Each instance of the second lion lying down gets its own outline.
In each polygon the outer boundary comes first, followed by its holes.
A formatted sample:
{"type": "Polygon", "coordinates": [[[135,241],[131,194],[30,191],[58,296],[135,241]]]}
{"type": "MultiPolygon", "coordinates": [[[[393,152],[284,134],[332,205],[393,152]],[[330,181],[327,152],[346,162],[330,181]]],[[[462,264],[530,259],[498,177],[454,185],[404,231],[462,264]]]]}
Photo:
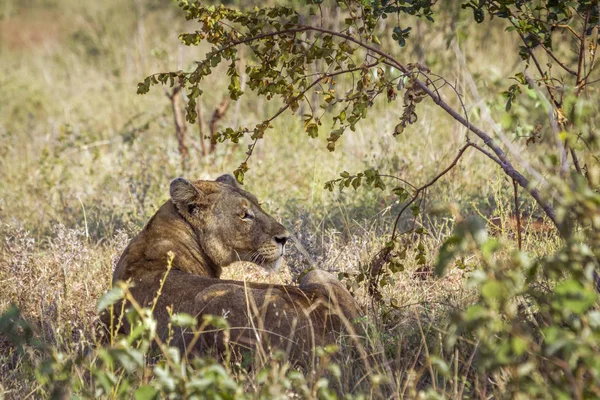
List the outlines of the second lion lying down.
{"type": "MultiPolygon", "coordinates": [[[[130,280],[134,285],[130,292],[141,306],[151,306],[167,270],[170,251],[175,255],[154,309],[159,338],[166,340],[169,335],[169,306],[174,314],[184,312],[200,318],[204,315],[224,316],[230,325],[229,344],[238,350],[269,350],[275,348],[286,351],[294,362],[305,364],[311,356],[313,347],[335,343],[339,336],[360,314],[357,304],[343,285],[329,273],[317,270],[310,271],[302,280],[299,286],[275,285],[219,279],[222,268],[236,261],[251,261],[267,269],[276,269],[281,262],[289,234],[285,228],[262,210],[255,196],[239,188],[231,175],[223,175],[215,181],[200,181],[190,182],[182,178],[172,181],[170,188],[171,197],[150,220],[144,228],[127,246],[114,271],[113,282],[130,280]]],[[[194,351],[223,351],[225,346],[222,333],[203,333],[195,344],[194,351]]],[[[186,349],[194,335],[192,331],[179,329],[171,332],[174,345],[186,349]]]]}

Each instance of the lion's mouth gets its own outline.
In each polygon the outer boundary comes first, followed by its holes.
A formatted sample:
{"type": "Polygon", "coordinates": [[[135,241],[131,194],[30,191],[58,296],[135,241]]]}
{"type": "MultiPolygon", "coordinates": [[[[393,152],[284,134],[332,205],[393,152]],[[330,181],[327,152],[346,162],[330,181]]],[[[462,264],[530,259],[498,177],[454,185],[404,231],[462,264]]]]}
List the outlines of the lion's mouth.
{"type": "Polygon", "coordinates": [[[257,255],[252,261],[261,267],[271,272],[276,271],[280,268],[282,263],[283,255],[279,255],[279,256],[274,258],[272,257],[268,257],[261,255],[257,255]]]}
{"type": "Polygon", "coordinates": [[[268,271],[275,271],[279,269],[282,263],[283,256],[285,255],[285,245],[265,244],[258,249],[252,252],[246,253],[246,260],[256,264],[268,271]]]}

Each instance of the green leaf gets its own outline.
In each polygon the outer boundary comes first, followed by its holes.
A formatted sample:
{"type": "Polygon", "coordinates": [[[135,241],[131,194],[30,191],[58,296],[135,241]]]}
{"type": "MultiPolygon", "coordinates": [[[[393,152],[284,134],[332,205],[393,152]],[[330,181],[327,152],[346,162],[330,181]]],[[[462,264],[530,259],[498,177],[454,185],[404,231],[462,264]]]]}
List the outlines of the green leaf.
{"type": "Polygon", "coordinates": [[[345,129],[345,127],[341,127],[330,132],[330,135],[327,140],[328,141],[327,148],[330,152],[335,150],[335,145],[337,141],[342,135],[345,129]]]}
{"type": "Polygon", "coordinates": [[[373,185],[374,187],[379,189],[383,191],[384,189],[385,191],[386,186],[382,180],[379,176],[377,176],[374,181],[373,185]]]}
{"type": "Polygon", "coordinates": [[[397,136],[403,133],[404,129],[405,129],[405,125],[401,122],[396,125],[394,129],[393,136],[397,136]]]}
{"type": "Polygon", "coordinates": [[[435,356],[432,355],[429,360],[432,365],[435,369],[438,372],[443,376],[448,377],[452,374],[450,368],[446,362],[446,361],[439,357],[435,356]]]}
{"type": "Polygon", "coordinates": [[[309,137],[314,138],[318,137],[318,125],[315,123],[311,123],[306,126],[305,130],[307,133],[309,137]]]}
{"type": "Polygon", "coordinates": [[[388,264],[388,266],[389,270],[393,273],[401,272],[404,271],[404,264],[397,262],[393,261],[388,264]]]}
{"type": "Polygon", "coordinates": [[[407,190],[402,187],[397,187],[392,190],[392,192],[398,197],[398,201],[401,203],[407,200],[410,196],[410,195],[407,190]]]}
{"type": "Polygon", "coordinates": [[[229,328],[229,324],[226,319],[220,316],[210,315],[203,315],[203,322],[207,324],[209,324],[216,328],[224,329],[228,329],[229,328]]]}
{"type": "Polygon", "coordinates": [[[98,302],[96,308],[97,312],[101,312],[108,307],[115,304],[124,298],[124,291],[121,287],[115,286],[102,296],[102,297],[98,302]]]}
{"type": "Polygon", "coordinates": [[[135,390],[134,395],[134,399],[137,400],[151,400],[158,399],[159,391],[152,386],[148,385],[144,385],[139,387],[135,390]]]}
{"type": "Polygon", "coordinates": [[[518,73],[515,75],[515,79],[521,84],[525,84],[527,83],[527,79],[525,77],[523,73],[518,73]]]}
{"type": "Polygon", "coordinates": [[[482,254],[485,258],[489,258],[490,257],[497,251],[502,247],[500,242],[494,238],[490,238],[483,242],[480,247],[482,254]]]}
{"type": "Polygon", "coordinates": [[[481,292],[483,297],[489,302],[493,301],[504,300],[508,293],[508,291],[503,282],[498,281],[494,280],[491,280],[484,283],[481,288],[481,292]]]}
{"type": "Polygon", "coordinates": [[[108,351],[112,358],[116,360],[129,372],[133,372],[138,368],[143,366],[144,362],[144,356],[142,352],[136,349],[128,347],[129,348],[117,349],[111,349],[108,351]]]}
{"type": "Polygon", "coordinates": [[[217,66],[221,61],[221,57],[220,54],[216,54],[210,58],[210,63],[213,68],[217,66]]]}
{"type": "Polygon", "coordinates": [[[480,304],[479,304],[474,305],[469,307],[464,315],[465,320],[471,322],[484,319],[487,317],[488,312],[486,307],[480,304]]]}
{"type": "Polygon", "coordinates": [[[197,319],[194,317],[188,314],[184,313],[178,313],[171,316],[171,322],[174,326],[185,327],[196,327],[197,325],[197,319]]]}
{"type": "Polygon", "coordinates": [[[591,307],[596,302],[597,296],[596,292],[586,288],[578,281],[574,279],[568,279],[558,284],[555,288],[555,297],[552,303],[553,307],[567,312],[571,312],[576,314],[581,315],[591,307]]]}
{"type": "Polygon", "coordinates": [[[515,354],[515,355],[520,356],[524,354],[527,350],[529,348],[529,344],[528,340],[518,336],[516,336],[511,339],[511,345],[512,349],[515,354]]]}
{"type": "Polygon", "coordinates": [[[600,311],[592,311],[588,313],[588,317],[590,326],[595,329],[599,329],[600,327],[600,311]]]}
{"type": "Polygon", "coordinates": [[[420,207],[416,204],[414,204],[410,206],[410,210],[412,211],[413,216],[418,216],[420,213],[420,207]]]}
{"type": "Polygon", "coordinates": [[[154,373],[158,381],[163,387],[169,391],[174,391],[176,387],[176,382],[172,375],[167,368],[162,367],[158,364],[154,369],[154,373]]]}
{"type": "Polygon", "coordinates": [[[447,238],[444,242],[438,254],[437,259],[435,265],[435,274],[440,277],[444,275],[447,267],[460,251],[465,241],[465,237],[462,235],[454,235],[447,238]]]}

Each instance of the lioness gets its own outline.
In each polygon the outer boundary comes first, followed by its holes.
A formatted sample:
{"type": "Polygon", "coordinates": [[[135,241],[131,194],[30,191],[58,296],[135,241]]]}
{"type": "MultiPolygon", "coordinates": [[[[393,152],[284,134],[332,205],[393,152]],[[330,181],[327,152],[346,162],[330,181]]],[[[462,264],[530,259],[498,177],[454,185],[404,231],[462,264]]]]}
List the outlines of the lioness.
{"type": "MultiPolygon", "coordinates": [[[[190,182],[182,178],[172,180],[170,187],[170,198],[150,220],[140,233],[132,239],[119,260],[113,276],[113,282],[130,280],[134,285],[131,292],[136,301],[145,306],[151,305],[167,269],[169,252],[173,253],[172,267],[164,282],[154,310],[158,326],[158,335],[164,341],[169,335],[169,307],[175,313],[185,312],[198,317],[208,314],[225,317],[231,327],[229,344],[238,350],[246,348],[253,350],[267,351],[276,348],[286,351],[294,362],[305,363],[314,347],[334,343],[339,337],[339,332],[360,315],[357,305],[345,287],[331,275],[323,271],[313,270],[304,277],[299,286],[274,285],[219,279],[223,267],[239,260],[253,262],[271,271],[280,265],[290,233],[261,208],[255,196],[241,189],[231,175],[223,175],[215,181],[200,181],[190,182]]],[[[222,333],[203,333],[195,344],[194,351],[205,351],[209,349],[226,350],[222,333]]],[[[194,332],[179,329],[172,332],[173,344],[185,350],[194,332]]]]}

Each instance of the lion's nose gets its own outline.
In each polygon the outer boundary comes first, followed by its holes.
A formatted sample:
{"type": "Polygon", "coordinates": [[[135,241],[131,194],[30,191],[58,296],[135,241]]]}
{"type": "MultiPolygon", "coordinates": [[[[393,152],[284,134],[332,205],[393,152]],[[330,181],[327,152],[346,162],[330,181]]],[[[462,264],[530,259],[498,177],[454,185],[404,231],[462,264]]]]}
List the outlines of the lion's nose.
{"type": "Polygon", "coordinates": [[[286,234],[282,234],[274,236],[274,240],[278,243],[282,245],[282,247],[285,246],[285,245],[289,238],[289,234],[285,233],[286,234]]]}

